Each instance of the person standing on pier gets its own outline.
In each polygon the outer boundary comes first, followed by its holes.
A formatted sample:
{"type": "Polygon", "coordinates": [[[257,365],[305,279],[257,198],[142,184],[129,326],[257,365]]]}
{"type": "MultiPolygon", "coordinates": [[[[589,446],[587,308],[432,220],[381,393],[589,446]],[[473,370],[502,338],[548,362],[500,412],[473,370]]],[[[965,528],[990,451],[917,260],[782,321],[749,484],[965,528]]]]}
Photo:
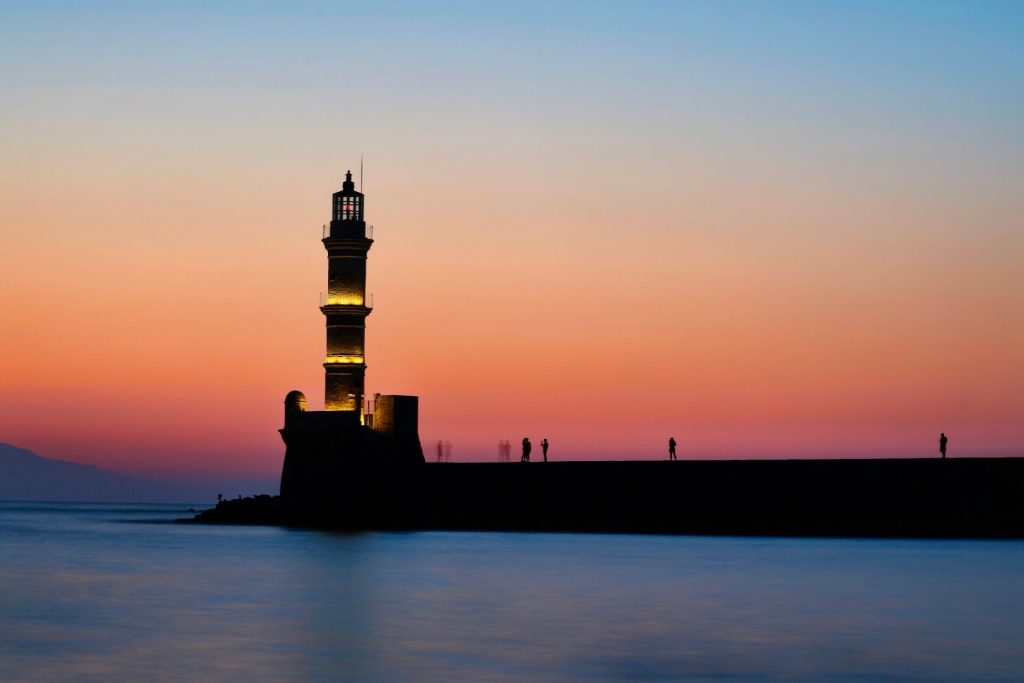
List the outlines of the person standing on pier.
{"type": "Polygon", "coordinates": [[[527,463],[530,462],[530,454],[532,449],[532,445],[527,437],[524,437],[522,441],[522,449],[521,462],[527,463]]]}
{"type": "Polygon", "coordinates": [[[674,437],[670,437],[668,444],[669,458],[670,461],[674,461],[677,460],[676,451],[676,441],[674,437]]]}
{"type": "Polygon", "coordinates": [[[944,433],[940,433],[939,444],[939,450],[941,454],[941,458],[944,459],[946,458],[946,454],[948,439],[944,433]]]}
{"type": "Polygon", "coordinates": [[[549,445],[548,441],[545,437],[541,443],[542,450],[543,456],[543,462],[547,463],[547,456],[549,445]]]}

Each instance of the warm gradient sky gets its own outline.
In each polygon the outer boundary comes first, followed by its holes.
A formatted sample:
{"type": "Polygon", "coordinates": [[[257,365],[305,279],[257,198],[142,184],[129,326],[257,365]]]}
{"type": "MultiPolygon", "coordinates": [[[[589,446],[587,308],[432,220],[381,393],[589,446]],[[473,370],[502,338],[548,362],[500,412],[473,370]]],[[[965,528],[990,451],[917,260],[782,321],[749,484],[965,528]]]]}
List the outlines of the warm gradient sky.
{"type": "Polygon", "coordinates": [[[1024,4],[991,2],[253,2],[2,2],[0,17],[0,439],[48,455],[139,473],[277,475],[284,451],[278,435],[284,393],[296,387],[322,407],[323,318],[316,306],[327,277],[320,232],[345,171],[366,154],[367,218],[377,228],[368,271],[376,308],[368,323],[368,392],[419,394],[423,444],[449,439],[456,459],[494,459],[498,439],[549,438],[555,457],[662,457],[668,435],[677,436],[682,457],[932,455],[939,430],[949,433],[952,455],[1023,454],[1024,445],[1024,4]]]}

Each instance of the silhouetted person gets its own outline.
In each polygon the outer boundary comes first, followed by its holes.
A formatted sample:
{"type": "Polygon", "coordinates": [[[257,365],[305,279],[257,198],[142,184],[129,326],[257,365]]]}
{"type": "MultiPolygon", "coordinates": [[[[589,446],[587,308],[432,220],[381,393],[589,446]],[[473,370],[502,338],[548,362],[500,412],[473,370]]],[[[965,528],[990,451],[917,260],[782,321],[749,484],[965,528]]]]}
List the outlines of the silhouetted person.
{"type": "Polygon", "coordinates": [[[669,460],[673,461],[677,460],[676,451],[676,441],[674,437],[670,437],[668,444],[669,460]]]}
{"type": "Polygon", "coordinates": [[[944,433],[940,433],[939,444],[939,450],[941,454],[942,459],[946,459],[946,454],[948,439],[944,433]]]}
{"type": "Polygon", "coordinates": [[[511,462],[511,444],[510,440],[504,440],[504,462],[511,462]]]}
{"type": "Polygon", "coordinates": [[[522,441],[522,449],[521,462],[527,463],[530,462],[530,454],[532,449],[532,445],[527,437],[524,437],[522,441]]]}
{"type": "Polygon", "coordinates": [[[541,443],[542,450],[543,456],[543,462],[547,463],[547,456],[549,445],[548,441],[545,437],[541,443]]]}
{"type": "Polygon", "coordinates": [[[436,448],[436,462],[443,462],[444,452],[444,445],[442,440],[438,440],[436,448]]]}

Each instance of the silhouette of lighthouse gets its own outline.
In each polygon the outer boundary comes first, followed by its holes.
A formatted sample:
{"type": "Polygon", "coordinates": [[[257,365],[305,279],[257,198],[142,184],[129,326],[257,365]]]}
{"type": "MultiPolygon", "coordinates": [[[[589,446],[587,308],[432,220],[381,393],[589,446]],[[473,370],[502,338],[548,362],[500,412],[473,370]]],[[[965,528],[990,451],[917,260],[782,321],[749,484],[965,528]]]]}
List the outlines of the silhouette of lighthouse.
{"type": "Polygon", "coordinates": [[[279,431],[286,445],[281,482],[281,500],[296,520],[357,520],[373,514],[393,494],[381,472],[396,466],[424,463],[418,432],[418,396],[377,393],[364,415],[365,351],[365,322],[371,310],[366,297],[366,266],[368,252],[373,243],[372,226],[368,229],[364,219],[364,195],[356,191],[350,170],[340,190],[332,195],[332,221],[323,228],[322,242],[328,255],[328,286],[320,305],[326,322],[325,399],[324,411],[307,411],[307,399],[301,390],[290,390],[284,400],[284,427],[279,431]]]}
{"type": "Polygon", "coordinates": [[[374,241],[368,236],[364,213],[364,195],[356,190],[350,170],[340,190],[332,195],[332,218],[322,240],[328,254],[328,286],[326,296],[320,308],[326,319],[325,398],[325,411],[354,411],[361,422],[365,377],[365,321],[371,311],[366,298],[366,272],[367,254],[374,241]]]}

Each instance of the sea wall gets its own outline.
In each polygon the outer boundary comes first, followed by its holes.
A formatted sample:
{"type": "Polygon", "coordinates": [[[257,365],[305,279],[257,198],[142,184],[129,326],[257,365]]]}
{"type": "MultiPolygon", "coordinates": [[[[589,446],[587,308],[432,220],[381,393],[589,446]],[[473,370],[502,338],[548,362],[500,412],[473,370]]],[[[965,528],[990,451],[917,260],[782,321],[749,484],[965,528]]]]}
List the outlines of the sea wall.
{"type": "Polygon", "coordinates": [[[425,464],[411,473],[403,488],[416,499],[413,516],[392,520],[395,525],[417,528],[458,529],[507,529],[667,533],[874,536],[1024,537],[1024,458],[936,459],[633,462],[559,462],[519,464],[425,464]]]}
{"type": "Polygon", "coordinates": [[[688,534],[988,538],[1024,538],[1024,458],[843,460],[550,462],[546,463],[403,463],[375,458],[376,445],[367,441],[360,457],[339,459],[328,447],[291,441],[288,456],[303,452],[304,472],[290,479],[286,500],[260,501],[249,514],[247,501],[228,501],[204,514],[199,521],[237,523],[258,522],[322,528],[572,531],[688,534]]]}

